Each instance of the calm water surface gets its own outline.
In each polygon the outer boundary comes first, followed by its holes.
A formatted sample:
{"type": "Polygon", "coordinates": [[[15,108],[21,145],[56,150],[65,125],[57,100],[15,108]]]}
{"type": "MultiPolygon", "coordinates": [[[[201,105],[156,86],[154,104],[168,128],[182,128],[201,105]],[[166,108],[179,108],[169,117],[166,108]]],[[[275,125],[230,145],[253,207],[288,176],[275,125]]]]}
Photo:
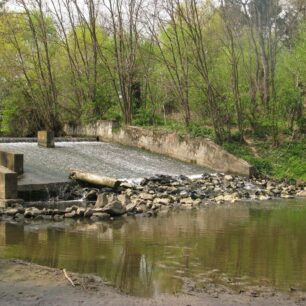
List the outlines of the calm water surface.
{"type": "Polygon", "coordinates": [[[214,207],[197,211],[178,212],[156,218],[129,217],[109,223],[84,223],[80,222],[15,224],[0,222],[0,258],[17,258],[53,267],[65,268],[70,271],[86,273],[95,273],[127,293],[134,295],[150,296],[163,292],[175,293],[181,290],[184,277],[200,280],[206,272],[216,269],[230,277],[246,277],[251,280],[264,282],[280,289],[287,289],[293,286],[306,291],[306,200],[283,201],[260,204],[241,204],[230,207],[226,206],[214,207]]]}

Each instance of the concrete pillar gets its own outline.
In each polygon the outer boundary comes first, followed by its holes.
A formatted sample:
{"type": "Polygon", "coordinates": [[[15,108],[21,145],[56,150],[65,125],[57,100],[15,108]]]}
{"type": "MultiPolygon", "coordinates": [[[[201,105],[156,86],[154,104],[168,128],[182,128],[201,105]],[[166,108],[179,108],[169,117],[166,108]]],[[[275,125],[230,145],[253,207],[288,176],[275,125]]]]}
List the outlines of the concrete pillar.
{"type": "Polygon", "coordinates": [[[17,193],[18,195],[17,186],[17,173],[14,172],[9,169],[2,166],[0,166],[0,199],[17,199],[17,193]]]}
{"type": "Polygon", "coordinates": [[[54,138],[54,133],[50,131],[39,131],[38,134],[38,146],[49,148],[53,148],[55,147],[54,138]]]}
{"type": "Polygon", "coordinates": [[[23,154],[6,151],[0,151],[0,166],[1,166],[5,167],[18,174],[22,174],[23,173],[23,169],[24,159],[23,154]]]}

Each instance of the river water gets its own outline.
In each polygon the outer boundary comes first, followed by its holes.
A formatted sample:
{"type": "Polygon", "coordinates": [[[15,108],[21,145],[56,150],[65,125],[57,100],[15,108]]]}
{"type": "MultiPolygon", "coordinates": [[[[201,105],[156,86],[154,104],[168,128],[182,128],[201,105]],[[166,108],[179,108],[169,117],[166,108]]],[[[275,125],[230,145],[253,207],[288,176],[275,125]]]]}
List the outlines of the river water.
{"type": "Polygon", "coordinates": [[[167,216],[160,216],[156,218],[130,217],[119,219],[109,223],[88,223],[70,220],[60,223],[30,223],[26,224],[0,223],[0,258],[17,258],[52,267],[64,268],[70,271],[85,273],[93,273],[101,277],[126,293],[138,296],[152,296],[162,292],[175,293],[180,291],[186,278],[199,283],[216,279],[230,283],[235,280],[241,282],[259,283],[286,290],[292,287],[306,291],[306,200],[285,200],[257,203],[244,203],[227,206],[218,206],[192,211],[174,212],[167,216]]]}

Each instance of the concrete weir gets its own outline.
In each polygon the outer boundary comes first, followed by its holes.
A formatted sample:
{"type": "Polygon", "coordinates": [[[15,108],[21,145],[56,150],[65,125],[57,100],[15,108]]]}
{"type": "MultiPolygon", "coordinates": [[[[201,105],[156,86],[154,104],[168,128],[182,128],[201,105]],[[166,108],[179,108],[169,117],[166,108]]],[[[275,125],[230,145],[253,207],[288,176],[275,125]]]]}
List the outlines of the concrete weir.
{"type": "Polygon", "coordinates": [[[95,124],[88,126],[65,127],[66,134],[70,136],[84,136],[96,141],[86,142],[72,142],[73,138],[69,138],[70,142],[60,142],[58,138],[55,145],[53,133],[45,131],[38,132],[37,143],[27,142],[5,143],[0,139],[0,196],[4,199],[11,199],[17,196],[27,201],[46,200],[55,195],[60,188],[71,182],[68,178],[71,169],[76,169],[107,177],[114,177],[120,179],[138,178],[151,176],[155,174],[182,175],[202,174],[206,168],[216,172],[229,172],[247,176],[252,175],[253,167],[246,162],[232,155],[208,139],[192,139],[188,137],[180,138],[176,133],[169,133],[129,126],[121,128],[113,121],[100,121],[95,124]],[[108,143],[103,141],[112,141],[108,143]]]}
{"type": "Polygon", "coordinates": [[[77,169],[105,176],[114,177],[121,179],[127,179],[151,176],[155,174],[161,174],[178,175],[183,174],[187,175],[198,174],[205,172],[205,168],[172,159],[168,157],[121,145],[95,141],[60,142],[55,140],[55,148],[38,147],[36,143],[0,143],[0,150],[5,150],[24,155],[24,173],[18,176],[18,196],[26,201],[47,200],[50,195],[54,195],[59,189],[69,183],[68,175],[71,169],[77,169]]]}

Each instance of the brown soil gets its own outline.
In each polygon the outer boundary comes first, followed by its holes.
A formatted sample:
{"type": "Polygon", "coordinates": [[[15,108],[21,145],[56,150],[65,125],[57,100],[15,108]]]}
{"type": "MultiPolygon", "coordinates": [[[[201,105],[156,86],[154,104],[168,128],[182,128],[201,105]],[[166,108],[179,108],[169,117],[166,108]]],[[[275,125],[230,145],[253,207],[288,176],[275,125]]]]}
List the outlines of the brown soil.
{"type": "Polygon", "coordinates": [[[72,279],[76,286],[74,288],[65,277],[62,270],[45,267],[17,260],[0,260],[0,306],[13,305],[91,305],[122,305],[126,306],[135,305],[173,305],[177,306],[198,305],[204,306],[207,305],[215,306],[220,305],[286,305],[306,305],[305,295],[301,293],[294,291],[289,294],[277,292],[268,288],[258,287],[249,289],[242,293],[236,293],[232,291],[220,288],[199,291],[187,285],[184,293],[177,295],[159,295],[152,298],[140,298],[126,295],[106,284],[98,277],[90,275],[82,275],[68,272],[70,278],[72,279]]]}

